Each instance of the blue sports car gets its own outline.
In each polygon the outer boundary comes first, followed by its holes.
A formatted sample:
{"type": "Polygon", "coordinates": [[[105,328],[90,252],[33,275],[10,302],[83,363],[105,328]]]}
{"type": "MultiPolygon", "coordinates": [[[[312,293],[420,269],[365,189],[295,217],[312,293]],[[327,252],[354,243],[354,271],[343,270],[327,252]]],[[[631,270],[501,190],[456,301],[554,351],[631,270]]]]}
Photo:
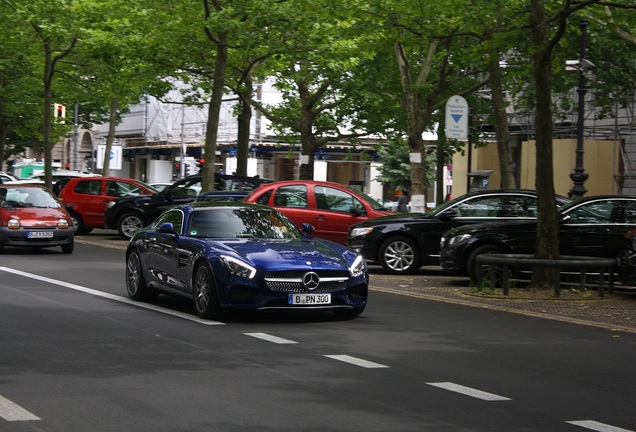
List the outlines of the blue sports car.
{"type": "Polygon", "coordinates": [[[236,202],[209,203],[205,202],[180,205],[163,213],[152,224],[136,233],[132,238],[126,251],[126,283],[128,295],[134,300],[153,301],[160,293],[175,294],[192,298],[196,314],[203,318],[222,319],[230,311],[331,311],[340,318],[352,318],[363,312],[367,301],[369,276],[366,263],[362,256],[347,247],[329,241],[308,237],[314,227],[305,223],[302,231],[275,209],[265,206],[236,202]]]}

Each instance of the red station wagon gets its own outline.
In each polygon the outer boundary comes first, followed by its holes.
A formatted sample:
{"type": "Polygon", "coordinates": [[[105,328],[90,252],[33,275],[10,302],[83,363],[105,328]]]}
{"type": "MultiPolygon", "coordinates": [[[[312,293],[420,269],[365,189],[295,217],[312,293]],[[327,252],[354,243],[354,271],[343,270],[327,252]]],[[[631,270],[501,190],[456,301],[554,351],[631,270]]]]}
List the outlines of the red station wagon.
{"type": "Polygon", "coordinates": [[[104,214],[107,204],[112,201],[122,197],[132,197],[142,195],[151,195],[157,192],[154,188],[145,183],[135,179],[120,177],[84,177],[82,178],[72,178],[64,185],[59,193],[59,198],[70,214],[74,224],[76,234],[84,234],[89,232],[94,228],[105,228],[104,214]]]}
{"type": "Polygon", "coordinates": [[[337,183],[320,181],[295,180],[276,182],[262,185],[250,193],[243,201],[267,205],[275,208],[288,217],[299,227],[304,223],[308,223],[316,227],[312,236],[333,241],[340,244],[345,244],[348,228],[352,225],[369,219],[392,214],[380,203],[363,193],[337,183]]]}

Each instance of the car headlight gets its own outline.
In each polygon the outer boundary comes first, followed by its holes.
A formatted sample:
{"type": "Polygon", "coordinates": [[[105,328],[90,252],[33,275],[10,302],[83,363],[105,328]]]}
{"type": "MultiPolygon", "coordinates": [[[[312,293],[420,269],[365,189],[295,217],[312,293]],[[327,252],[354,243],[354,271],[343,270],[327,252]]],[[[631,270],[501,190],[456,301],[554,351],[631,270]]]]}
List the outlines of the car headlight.
{"type": "Polygon", "coordinates": [[[373,231],[373,227],[361,227],[357,228],[353,228],[350,233],[349,236],[351,237],[355,237],[364,236],[369,234],[373,231]]]}
{"type": "Polygon", "coordinates": [[[110,201],[107,203],[105,208],[108,209],[112,208],[116,203],[116,201],[112,200],[114,201],[110,201]]]}
{"type": "Polygon", "coordinates": [[[220,256],[219,261],[223,266],[229,270],[232,275],[251,279],[255,276],[256,272],[255,268],[244,262],[233,257],[227,256],[220,256]]]}
{"type": "Polygon", "coordinates": [[[69,222],[65,219],[59,219],[57,224],[58,228],[63,229],[68,229],[70,225],[69,226],[69,222]]]}
{"type": "Polygon", "coordinates": [[[7,227],[10,229],[19,229],[20,225],[20,223],[18,219],[12,219],[9,219],[7,223],[7,227]]]}
{"type": "Polygon", "coordinates": [[[450,238],[448,242],[449,247],[450,246],[454,246],[468,241],[472,236],[471,234],[463,234],[461,235],[455,236],[450,238]]]}
{"type": "Polygon", "coordinates": [[[363,275],[367,270],[367,266],[366,261],[361,255],[357,255],[357,256],[353,263],[350,267],[350,272],[352,276],[353,277],[357,277],[363,275]]]}

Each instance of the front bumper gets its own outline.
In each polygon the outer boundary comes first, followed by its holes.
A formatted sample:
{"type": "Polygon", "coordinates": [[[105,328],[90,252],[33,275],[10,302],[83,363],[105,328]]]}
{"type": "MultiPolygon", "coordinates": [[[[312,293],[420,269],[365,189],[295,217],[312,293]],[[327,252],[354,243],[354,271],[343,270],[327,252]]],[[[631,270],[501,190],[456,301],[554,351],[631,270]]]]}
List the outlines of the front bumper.
{"type": "Polygon", "coordinates": [[[72,226],[67,229],[51,228],[34,228],[24,227],[17,229],[9,229],[5,227],[0,227],[0,244],[4,246],[23,247],[50,247],[61,246],[73,243],[74,239],[74,232],[72,226]],[[43,232],[52,233],[52,237],[29,237],[33,235],[28,233],[45,233],[43,232]]]}

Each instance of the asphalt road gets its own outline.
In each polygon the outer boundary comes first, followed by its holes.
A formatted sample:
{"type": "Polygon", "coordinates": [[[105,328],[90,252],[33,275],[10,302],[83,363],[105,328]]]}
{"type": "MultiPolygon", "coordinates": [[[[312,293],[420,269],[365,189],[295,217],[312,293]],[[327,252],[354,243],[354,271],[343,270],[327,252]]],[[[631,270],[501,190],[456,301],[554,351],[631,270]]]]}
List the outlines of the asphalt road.
{"type": "MultiPolygon", "coordinates": [[[[377,289],[371,292],[369,306],[357,320],[337,321],[328,315],[300,316],[287,315],[237,316],[225,323],[197,320],[188,301],[163,296],[153,305],[130,302],[125,296],[122,250],[78,243],[72,256],[54,250],[32,251],[5,249],[0,254],[0,431],[66,432],[109,431],[387,431],[636,431],[633,359],[636,353],[636,334],[616,334],[603,329],[425,299],[377,289]]],[[[439,275],[423,275],[423,281],[439,275]]]]}

